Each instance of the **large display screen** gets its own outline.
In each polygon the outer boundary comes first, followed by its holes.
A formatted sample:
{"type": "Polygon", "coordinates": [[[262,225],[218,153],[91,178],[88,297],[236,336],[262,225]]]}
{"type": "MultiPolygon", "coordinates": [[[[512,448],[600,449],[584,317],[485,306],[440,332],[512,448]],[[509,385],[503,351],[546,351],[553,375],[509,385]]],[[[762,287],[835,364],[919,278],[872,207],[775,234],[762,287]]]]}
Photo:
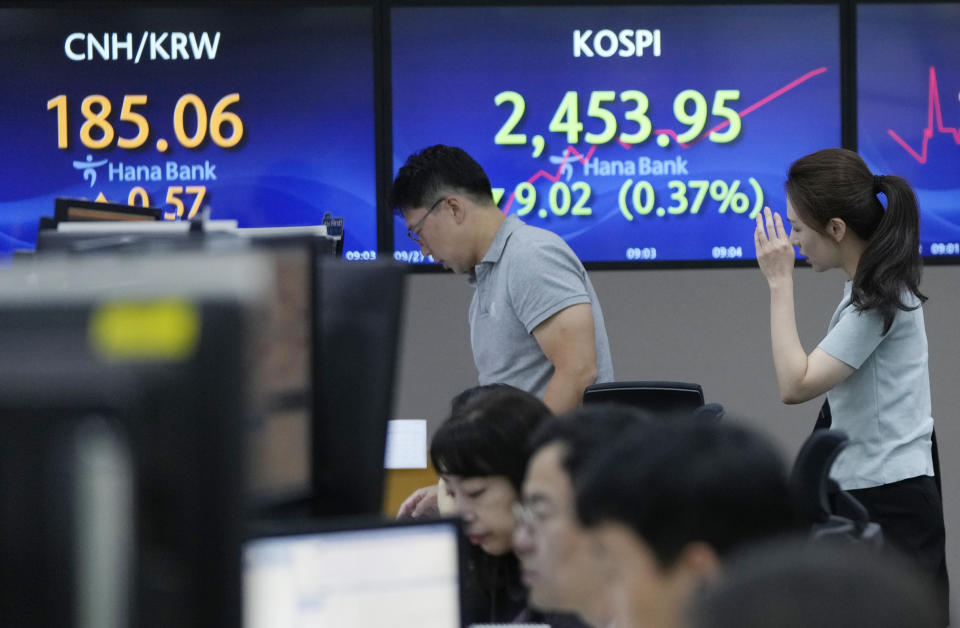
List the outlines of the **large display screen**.
{"type": "MultiPolygon", "coordinates": [[[[836,5],[793,5],[406,7],[391,10],[393,167],[395,173],[410,153],[437,143],[461,146],[486,169],[501,210],[561,235],[584,262],[711,262],[754,258],[753,219],[765,204],[784,212],[783,182],[790,163],[804,154],[841,144],[839,11],[836,5]]],[[[425,261],[398,216],[394,221],[395,257],[407,261],[425,261]]]]}
{"type": "Polygon", "coordinates": [[[174,8],[136,7],[132,4],[102,7],[0,9],[0,64],[3,79],[0,94],[0,254],[34,246],[39,216],[52,215],[56,197],[98,199],[161,208],[169,219],[188,219],[209,206],[211,219],[236,219],[241,227],[319,225],[325,212],[344,218],[344,257],[369,260],[376,256],[376,192],[373,84],[373,13],[371,7],[233,6],[226,8],[174,8]]]}
{"type": "Polygon", "coordinates": [[[857,9],[858,137],[859,151],[874,173],[900,175],[909,181],[917,194],[921,218],[921,247],[925,257],[960,256],[960,43],[960,4],[911,3],[859,5],[857,9]]]}

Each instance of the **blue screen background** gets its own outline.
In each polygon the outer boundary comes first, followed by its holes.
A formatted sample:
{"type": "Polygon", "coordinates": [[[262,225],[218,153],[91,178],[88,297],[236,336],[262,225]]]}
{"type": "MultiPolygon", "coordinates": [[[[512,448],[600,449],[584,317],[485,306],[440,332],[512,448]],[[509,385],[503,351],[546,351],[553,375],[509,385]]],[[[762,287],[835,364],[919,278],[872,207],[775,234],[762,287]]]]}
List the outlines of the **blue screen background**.
{"type": "Polygon", "coordinates": [[[921,245],[925,256],[960,255],[960,43],[960,4],[900,4],[890,5],[859,5],[858,10],[858,150],[874,173],[900,175],[909,181],[917,194],[921,218],[921,245]]]}
{"type": "MultiPolygon", "coordinates": [[[[0,159],[0,254],[34,246],[39,216],[52,216],[55,197],[95,199],[101,192],[108,201],[126,203],[132,186],[141,185],[148,193],[151,206],[172,210],[165,200],[170,185],[207,185],[206,202],[214,219],[236,219],[241,227],[319,224],[325,211],[344,218],[344,251],[376,251],[376,190],[373,85],[372,10],[365,8],[318,8],[290,7],[210,9],[112,8],[100,9],[0,9],[0,65],[4,76],[0,99],[0,133],[4,139],[0,159]],[[144,31],[221,32],[215,60],[148,61],[144,53],[140,61],[69,61],[63,44],[70,33],[133,33],[134,54],[144,31]],[[193,92],[204,101],[208,116],[219,99],[236,91],[241,101],[227,108],[242,118],[245,136],[236,148],[223,149],[208,139],[196,149],[187,149],[176,142],[172,123],[175,104],[182,95],[193,92]],[[80,144],[81,101],[90,94],[103,94],[113,103],[109,119],[120,137],[136,136],[134,124],[118,120],[124,94],[147,94],[149,104],[133,109],[149,120],[151,136],[140,150],[122,150],[114,143],[104,150],[91,150],[80,144]],[[166,162],[215,165],[216,181],[110,181],[106,165],[97,168],[94,186],[72,162],[85,162],[90,161],[166,167],[166,162]],[[46,103],[62,93],[68,97],[68,150],[57,149],[57,115],[46,103]],[[162,154],[155,147],[159,137],[168,140],[170,148],[162,154]]],[[[73,45],[78,52],[87,50],[83,42],[73,45]]],[[[193,197],[184,194],[188,212],[193,197]]]]}
{"type": "MultiPolygon", "coordinates": [[[[522,205],[510,196],[519,182],[532,181],[538,201],[522,219],[560,234],[584,262],[613,262],[652,259],[659,261],[701,261],[722,258],[754,258],[752,213],[758,196],[750,177],[762,191],[763,203],[784,212],[783,182],[789,164],[802,155],[841,143],[838,9],[834,6],[726,6],[450,8],[398,8],[391,11],[392,41],[393,173],[412,152],[437,143],[461,146],[484,167],[494,188],[506,188],[499,207],[515,214],[522,205]],[[682,132],[688,128],[674,117],[673,100],[685,88],[702,92],[710,108],[716,89],[740,89],[740,98],[730,105],[742,115],[742,133],[732,142],[720,145],[702,138],[683,148],[673,141],[665,148],[657,144],[655,132],[644,142],[626,148],[615,140],[593,148],[580,136],[566,173],[558,162],[570,145],[563,134],[548,131],[549,124],[567,91],[577,90],[584,132],[600,132],[604,123],[586,115],[591,90],[614,90],[618,94],[630,89],[642,90],[650,99],[649,116],[654,130],[682,132]],[[573,30],[660,29],[661,55],[574,57],[573,30]],[[720,181],[747,194],[745,212],[721,211],[723,187],[716,188],[720,200],[707,193],[697,214],[671,214],[667,209],[681,206],[669,181],[720,181]],[[586,171],[577,156],[609,161],[682,160],[686,175],[601,175],[586,171]],[[590,185],[589,216],[558,215],[545,210],[555,178],[571,187],[579,181],[590,185]],[[495,106],[494,96],[507,89],[524,96],[525,114],[513,132],[528,135],[525,146],[496,145],[493,139],[511,114],[512,105],[495,106]],[[638,180],[649,181],[656,198],[647,215],[639,215],[629,199],[638,180]],[[536,158],[531,141],[533,135],[542,134],[547,148],[536,158]],[[627,193],[627,219],[618,199],[629,178],[627,193]]],[[[394,218],[396,258],[420,262],[416,246],[406,238],[402,218],[394,218]]],[[[607,106],[618,120],[618,132],[637,130],[623,115],[632,105],[615,101],[607,106]]],[[[724,118],[710,115],[705,129],[716,127],[724,118]]],[[[688,188],[686,196],[691,206],[696,193],[688,188]]]]}

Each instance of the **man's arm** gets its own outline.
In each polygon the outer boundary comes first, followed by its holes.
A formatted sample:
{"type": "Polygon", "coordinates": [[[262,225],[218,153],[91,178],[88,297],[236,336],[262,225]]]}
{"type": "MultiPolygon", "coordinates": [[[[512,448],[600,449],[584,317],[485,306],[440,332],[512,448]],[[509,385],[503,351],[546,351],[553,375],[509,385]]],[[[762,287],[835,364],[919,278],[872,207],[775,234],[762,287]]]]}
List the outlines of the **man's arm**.
{"type": "Polygon", "coordinates": [[[540,323],[532,332],[539,345],[554,368],[554,373],[547,385],[543,401],[553,412],[558,414],[573,409],[581,403],[584,389],[597,380],[597,367],[593,314],[590,304],[582,303],[565,308],[540,323]]]}

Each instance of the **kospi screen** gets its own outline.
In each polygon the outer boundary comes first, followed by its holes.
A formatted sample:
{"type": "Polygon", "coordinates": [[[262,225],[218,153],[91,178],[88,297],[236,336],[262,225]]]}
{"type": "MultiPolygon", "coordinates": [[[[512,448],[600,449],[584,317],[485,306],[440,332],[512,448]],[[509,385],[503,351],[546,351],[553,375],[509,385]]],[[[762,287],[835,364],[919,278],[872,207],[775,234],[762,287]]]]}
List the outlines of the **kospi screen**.
{"type": "Polygon", "coordinates": [[[325,212],[344,218],[344,256],[356,259],[375,256],[376,244],[372,15],[370,7],[253,6],[184,8],[137,7],[135,3],[89,6],[78,4],[58,8],[0,9],[0,66],[4,83],[0,95],[0,253],[34,246],[39,216],[52,215],[55,197],[98,199],[161,208],[168,219],[188,219],[209,206],[213,219],[236,219],[241,227],[319,225],[325,212]]]}
{"type": "MultiPolygon", "coordinates": [[[[784,212],[783,183],[789,164],[801,155],[841,144],[839,11],[836,5],[700,5],[692,6],[637,5],[619,6],[402,7],[391,10],[393,167],[395,173],[409,154],[434,143],[462,146],[489,174],[500,209],[562,236],[584,262],[705,262],[754,258],[754,218],[765,204],[784,212]]],[[[415,262],[424,261],[399,218],[395,219],[395,258],[415,262]]]]}
{"type": "Polygon", "coordinates": [[[874,173],[899,175],[909,180],[917,195],[920,209],[922,254],[929,259],[960,255],[960,43],[960,3],[899,3],[878,5],[862,4],[857,7],[858,133],[859,152],[874,173]]]}

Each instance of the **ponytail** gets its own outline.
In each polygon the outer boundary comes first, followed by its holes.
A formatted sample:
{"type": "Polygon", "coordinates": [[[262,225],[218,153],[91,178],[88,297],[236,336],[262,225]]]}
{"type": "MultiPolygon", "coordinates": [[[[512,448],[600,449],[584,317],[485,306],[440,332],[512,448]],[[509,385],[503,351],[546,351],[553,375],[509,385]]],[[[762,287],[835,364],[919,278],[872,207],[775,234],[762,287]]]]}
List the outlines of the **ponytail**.
{"type": "Polygon", "coordinates": [[[905,300],[908,291],[922,302],[928,299],[919,290],[923,262],[919,253],[919,208],[914,192],[905,179],[895,175],[874,176],[857,153],[844,149],[825,149],[798,159],[790,168],[786,185],[787,194],[804,223],[823,234],[831,218],[839,218],[866,243],[866,248],[859,261],[853,281],[851,303],[860,311],[876,309],[884,319],[883,333],[887,334],[898,310],[913,310],[912,299],[905,300]],[[881,192],[887,197],[886,211],[877,196],[881,192]]]}
{"type": "Polygon", "coordinates": [[[905,292],[909,291],[922,303],[928,298],[920,292],[919,287],[922,271],[922,261],[919,251],[919,212],[917,200],[911,187],[905,179],[894,175],[873,177],[879,189],[887,197],[887,208],[871,237],[867,241],[867,246],[859,262],[853,281],[851,303],[859,310],[877,309],[884,321],[883,334],[889,331],[897,310],[915,310],[919,305],[912,306],[904,302],[905,292]]]}

